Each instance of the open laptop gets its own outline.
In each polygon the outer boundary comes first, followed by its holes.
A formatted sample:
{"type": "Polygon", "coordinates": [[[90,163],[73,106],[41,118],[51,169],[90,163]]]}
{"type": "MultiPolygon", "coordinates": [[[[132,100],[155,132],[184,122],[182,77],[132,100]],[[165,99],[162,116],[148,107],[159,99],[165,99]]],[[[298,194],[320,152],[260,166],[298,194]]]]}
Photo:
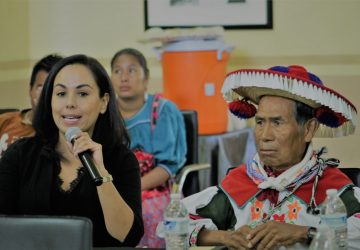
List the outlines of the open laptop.
{"type": "Polygon", "coordinates": [[[62,217],[44,216],[0,216],[0,249],[13,250],[85,250],[92,250],[92,223],[90,219],[81,217],[71,217],[66,216],[62,217]]]}

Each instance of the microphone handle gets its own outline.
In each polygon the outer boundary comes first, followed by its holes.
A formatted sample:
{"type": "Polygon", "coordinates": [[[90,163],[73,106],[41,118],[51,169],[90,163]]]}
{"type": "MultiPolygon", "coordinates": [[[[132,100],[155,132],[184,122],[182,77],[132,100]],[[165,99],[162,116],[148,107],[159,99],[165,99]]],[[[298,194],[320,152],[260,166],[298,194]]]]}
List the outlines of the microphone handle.
{"type": "Polygon", "coordinates": [[[79,153],[79,158],[82,164],[88,171],[96,186],[98,186],[102,184],[103,183],[103,179],[100,174],[97,168],[93,162],[89,153],[85,151],[86,152],[79,153]]]}

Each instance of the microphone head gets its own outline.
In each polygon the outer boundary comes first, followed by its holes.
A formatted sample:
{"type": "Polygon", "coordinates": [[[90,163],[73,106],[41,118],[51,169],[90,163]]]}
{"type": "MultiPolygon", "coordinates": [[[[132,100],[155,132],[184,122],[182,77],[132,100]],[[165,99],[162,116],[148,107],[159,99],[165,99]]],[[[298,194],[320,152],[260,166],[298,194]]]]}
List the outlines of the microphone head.
{"type": "Polygon", "coordinates": [[[82,132],[80,128],[76,127],[69,127],[66,131],[65,135],[66,139],[68,142],[72,142],[72,141],[76,136],[78,134],[82,132]]]}

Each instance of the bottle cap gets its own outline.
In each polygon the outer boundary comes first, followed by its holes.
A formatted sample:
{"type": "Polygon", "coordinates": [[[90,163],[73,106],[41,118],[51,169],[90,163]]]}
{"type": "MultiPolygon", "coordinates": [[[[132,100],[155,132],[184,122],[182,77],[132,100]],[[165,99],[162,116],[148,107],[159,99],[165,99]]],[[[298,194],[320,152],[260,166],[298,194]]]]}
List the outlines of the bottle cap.
{"type": "Polygon", "coordinates": [[[327,224],[321,223],[317,226],[317,231],[322,231],[320,232],[327,231],[331,230],[331,229],[327,224]]]}
{"type": "Polygon", "coordinates": [[[327,189],[326,192],[327,195],[330,196],[336,196],[337,194],[337,190],[335,189],[327,189]]]}
{"type": "Polygon", "coordinates": [[[179,193],[171,193],[170,198],[173,199],[181,199],[181,194],[179,193]]]}

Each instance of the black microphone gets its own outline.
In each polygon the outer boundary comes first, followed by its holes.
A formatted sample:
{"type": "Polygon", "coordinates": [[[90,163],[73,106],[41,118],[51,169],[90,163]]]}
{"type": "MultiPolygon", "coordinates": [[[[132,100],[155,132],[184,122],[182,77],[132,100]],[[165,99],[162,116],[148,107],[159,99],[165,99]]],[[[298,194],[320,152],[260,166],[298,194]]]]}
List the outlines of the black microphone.
{"type": "MultiPolygon", "coordinates": [[[[102,184],[103,183],[103,179],[93,161],[90,149],[85,151],[78,154],[80,160],[82,164],[88,171],[96,186],[98,186],[102,184]]],[[[78,134],[82,132],[80,128],[76,127],[72,127],[68,128],[65,134],[66,140],[74,144],[75,139],[78,134]]]]}

